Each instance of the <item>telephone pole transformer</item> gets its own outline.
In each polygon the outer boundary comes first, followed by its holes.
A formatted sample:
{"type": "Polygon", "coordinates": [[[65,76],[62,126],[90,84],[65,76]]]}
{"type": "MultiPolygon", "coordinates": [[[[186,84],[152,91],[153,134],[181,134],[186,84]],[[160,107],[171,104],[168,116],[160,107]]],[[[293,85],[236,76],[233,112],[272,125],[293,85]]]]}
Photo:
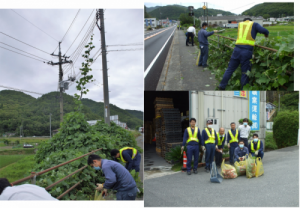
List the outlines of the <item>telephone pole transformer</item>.
{"type": "Polygon", "coordinates": [[[103,84],[104,104],[104,113],[105,123],[109,125],[110,127],[110,116],[109,99],[108,80],[107,71],[107,67],[106,48],[105,36],[104,17],[104,13],[103,9],[97,9],[96,18],[97,22],[97,26],[100,31],[101,37],[102,58],[102,64],[103,80],[103,84]],[[100,25],[98,25],[98,20],[100,20],[100,25]]]}
{"type": "Polygon", "coordinates": [[[64,89],[61,85],[62,80],[63,76],[62,66],[63,64],[72,63],[72,61],[68,61],[65,59],[70,58],[65,56],[66,55],[61,56],[61,48],[60,46],[61,42],[59,42],[59,53],[60,54],[56,55],[53,53],[50,55],[54,56],[58,56],[59,58],[59,62],[56,63],[50,62],[47,63],[53,66],[54,65],[59,65],[59,75],[60,97],[60,122],[64,121],[63,120],[63,89],[64,89]],[[64,60],[61,59],[64,58],[64,60]]]}

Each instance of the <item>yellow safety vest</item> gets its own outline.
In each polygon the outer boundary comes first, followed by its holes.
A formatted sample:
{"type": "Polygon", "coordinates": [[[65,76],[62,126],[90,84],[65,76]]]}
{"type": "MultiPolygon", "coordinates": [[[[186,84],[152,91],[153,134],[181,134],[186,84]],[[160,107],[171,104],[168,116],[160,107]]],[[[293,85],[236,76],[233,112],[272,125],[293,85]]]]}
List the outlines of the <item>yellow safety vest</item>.
{"type": "Polygon", "coordinates": [[[236,133],[235,138],[233,135],[231,131],[232,130],[227,131],[229,132],[231,138],[230,143],[234,142],[238,142],[238,130],[236,130],[236,133]]]}
{"type": "Polygon", "coordinates": [[[236,45],[246,45],[255,46],[255,41],[252,37],[251,34],[253,23],[253,22],[248,20],[244,22],[240,22],[238,26],[238,33],[236,43],[236,45]]]}
{"type": "Polygon", "coordinates": [[[209,139],[205,141],[205,144],[210,143],[215,143],[215,136],[214,129],[212,129],[212,136],[210,133],[208,129],[209,128],[205,128],[205,130],[209,138],[207,138],[209,139]]]}
{"type": "Polygon", "coordinates": [[[218,146],[221,146],[225,138],[225,134],[224,136],[224,138],[223,136],[221,141],[220,137],[219,132],[217,132],[218,142],[218,146]]]}
{"type": "Polygon", "coordinates": [[[260,140],[258,140],[258,142],[256,150],[254,148],[254,141],[251,141],[251,152],[254,152],[260,149],[260,140]]]}
{"type": "Polygon", "coordinates": [[[126,163],[129,161],[125,161],[122,155],[122,153],[124,150],[131,149],[133,151],[132,155],[132,159],[134,159],[137,154],[137,150],[135,148],[129,147],[125,147],[119,150],[120,156],[122,162],[126,163]]]}
{"type": "Polygon", "coordinates": [[[194,134],[192,134],[192,132],[191,127],[188,127],[187,130],[189,137],[187,141],[188,144],[190,141],[195,141],[199,143],[199,140],[197,136],[198,131],[198,127],[195,127],[194,132],[194,134]]]}

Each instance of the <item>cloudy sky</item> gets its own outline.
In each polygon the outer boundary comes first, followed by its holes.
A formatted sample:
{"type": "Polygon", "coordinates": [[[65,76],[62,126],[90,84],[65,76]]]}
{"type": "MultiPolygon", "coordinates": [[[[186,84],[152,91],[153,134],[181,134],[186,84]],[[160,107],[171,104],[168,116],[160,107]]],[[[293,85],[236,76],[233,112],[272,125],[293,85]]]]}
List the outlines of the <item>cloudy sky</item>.
{"type": "MultiPolygon", "coordinates": [[[[56,48],[58,44],[65,34],[79,9],[17,9],[13,11],[9,9],[0,9],[0,23],[1,27],[0,31],[17,39],[42,50],[40,51],[31,47],[21,43],[0,33],[0,46],[20,53],[26,54],[16,49],[19,49],[50,61],[56,62],[59,60],[50,55],[56,48]],[[14,11],[18,13],[45,32],[44,33],[19,16],[14,11]]],[[[111,103],[123,109],[139,110],[143,111],[143,50],[137,50],[135,51],[123,51],[109,52],[107,56],[108,64],[108,78],[110,94],[110,103],[111,103]]],[[[0,85],[41,93],[46,93],[57,90],[58,76],[58,66],[52,66],[36,60],[0,48],[0,85]]],[[[106,45],[108,45],[107,50],[136,49],[143,48],[143,45],[133,45],[138,43],[143,44],[143,9],[106,9],[105,14],[106,45]],[[125,45],[130,44],[129,46],[109,46],[112,45],[125,45]]],[[[90,19],[88,19],[93,9],[81,9],[76,19],[61,44],[63,55],[71,45],[82,28],[84,28],[66,55],[69,56],[76,50],[92,22],[95,15],[95,10],[92,14],[90,19]]],[[[97,86],[93,84],[86,85],[90,91],[83,97],[103,102],[102,75],[102,58],[101,54],[91,68],[93,69],[92,74],[96,80],[97,86]]],[[[94,35],[94,44],[96,48],[91,52],[92,57],[100,47],[100,32],[96,26],[93,31],[94,35]]],[[[84,59],[80,56],[74,64],[74,71],[77,75],[84,59]]],[[[66,92],[67,94],[74,95],[76,91],[74,83],[66,92]]],[[[71,73],[71,68],[64,76],[65,81],[71,73]]],[[[25,93],[37,98],[40,95],[25,93]]],[[[64,65],[65,70],[71,67],[64,65]]],[[[0,91],[6,89],[0,87],[0,91]]],[[[57,54],[58,50],[54,52],[57,54]]]]}
{"type": "MultiPolygon", "coordinates": [[[[218,0],[220,1],[211,1],[207,2],[208,4],[208,9],[210,8],[223,10],[225,11],[229,11],[236,14],[240,14],[244,11],[252,7],[257,4],[259,4],[264,2],[266,1],[242,1],[238,0],[222,1],[218,0]]],[[[174,1],[164,0],[166,1],[161,1],[159,2],[155,1],[149,2],[151,1],[146,1],[145,6],[148,7],[159,6],[163,6],[173,4],[178,4],[184,6],[194,6],[195,9],[199,9],[198,8],[203,6],[205,2],[185,1],[174,1]]]]}

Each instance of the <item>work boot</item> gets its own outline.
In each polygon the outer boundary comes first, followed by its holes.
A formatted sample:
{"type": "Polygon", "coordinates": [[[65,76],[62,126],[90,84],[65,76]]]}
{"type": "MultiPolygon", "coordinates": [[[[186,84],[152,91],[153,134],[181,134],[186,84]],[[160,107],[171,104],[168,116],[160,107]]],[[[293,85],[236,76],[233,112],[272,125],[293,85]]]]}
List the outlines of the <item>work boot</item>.
{"type": "Polygon", "coordinates": [[[197,170],[193,170],[194,174],[197,174],[198,173],[197,170]]]}
{"type": "Polygon", "coordinates": [[[203,65],[203,68],[205,68],[209,67],[209,65],[203,65]]]}
{"type": "Polygon", "coordinates": [[[189,171],[188,170],[187,175],[191,175],[191,171],[189,171]]]}

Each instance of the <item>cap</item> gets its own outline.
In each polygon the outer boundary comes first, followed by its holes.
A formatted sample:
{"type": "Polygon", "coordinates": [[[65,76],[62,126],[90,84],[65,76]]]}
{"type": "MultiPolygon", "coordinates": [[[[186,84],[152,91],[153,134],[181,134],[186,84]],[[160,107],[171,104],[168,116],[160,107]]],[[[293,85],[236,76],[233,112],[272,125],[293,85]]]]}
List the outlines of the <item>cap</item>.
{"type": "Polygon", "coordinates": [[[213,122],[211,120],[207,120],[207,124],[212,124],[213,122]]]}

